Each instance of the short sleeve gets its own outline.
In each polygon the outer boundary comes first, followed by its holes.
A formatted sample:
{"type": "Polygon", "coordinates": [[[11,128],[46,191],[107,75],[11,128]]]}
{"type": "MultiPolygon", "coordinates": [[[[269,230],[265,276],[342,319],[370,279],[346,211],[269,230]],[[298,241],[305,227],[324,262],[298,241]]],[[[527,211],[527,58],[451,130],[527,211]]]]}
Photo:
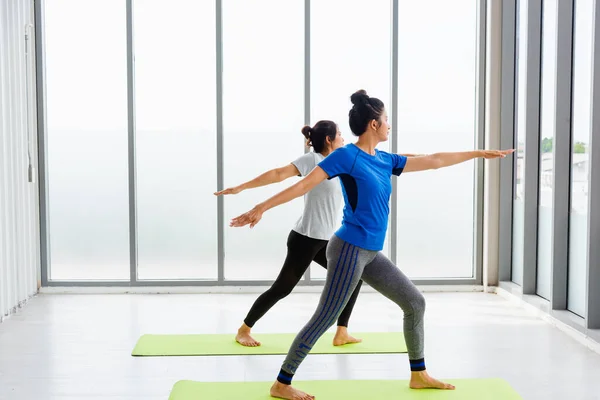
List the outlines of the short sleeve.
{"type": "Polygon", "coordinates": [[[356,157],[358,156],[357,152],[353,152],[347,147],[343,147],[335,150],[317,165],[322,168],[328,176],[329,180],[340,175],[350,173],[356,157]]]}
{"type": "Polygon", "coordinates": [[[398,176],[403,172],[405,166],[407,161],[407,157],[402,155],[396,154],[390,154],[392,162],[392,174],[398,176]]]}
{"type": "Polygon", "coordinates": [[[303,155],[291,163],[299,170],[301,176],[305,176],[309,174],[313,170],[315,166],[315,158],[314,153],[310,152],[303,155]]]}

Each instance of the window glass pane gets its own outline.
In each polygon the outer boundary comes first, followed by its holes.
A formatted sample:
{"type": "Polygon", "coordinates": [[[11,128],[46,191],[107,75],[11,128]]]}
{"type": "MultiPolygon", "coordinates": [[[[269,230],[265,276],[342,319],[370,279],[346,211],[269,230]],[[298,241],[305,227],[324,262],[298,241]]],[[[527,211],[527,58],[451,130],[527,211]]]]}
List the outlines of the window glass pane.
{"type": "MultiPolygon", "coordinates": [[[[475,122],[477,79],[478,4],[475,0],[448,1],[444,0],[431,0],[423,1],[399,0],[399,80],[398,129],[399,152],[430,153],[473,149],[476,141],[475,122]]],[[[441,170],[402,175],[398,179],[398,266],[412,278],[468,278],[473,276],[475,210],[474,161],[441,170]]]]}
{"type": "Polygon", "coordinates": [[[541,107],[540,130],[541,134],[540,151],[539,194],[538,227],[538,254],[537,277],[537,294],[549,300],[551,294],[552,262],[552,225],[553,201],[554,159],[553,142],[555,135],[555,101],[556,79],[557,13],[557,0],[544,0],[543,5],[542,36],[541,85],[541,107]]]}
{"type": "Polygon", "coordinates": [[[515,168],[515,175],[514,179],[515,185],[513,201],[513,220],[512,269],[512,281],[522,286],[523,269],[524,241],[524,200],[525,169],[526,113],[527,33],[527,20],[528,0],[519,0],[517,10],[517,39],[516,62],[517,66],[516,77],[516,142],[517,152],[515,168]]]}
{"type": "Polygon", "coordinates": [[[216,190],[216,93],[215,2],[200,2],[193,0],[173,0],[166,8],[164,1],[157,0],[134,1],[135,31],[137,205],[138,219],[138,275],[139,279],[217,279],[217,201],[213,194],[216,190]]]}
{"type": "Polygon", "coordinates": [[[49,190],[50,251],[51,257],[50,280],[86,280],[129,279],[128,152],[127,117],[126,12],[124,0],[91,1],[87,0],[46,0],[45,5],[47,112],[47,146],[49,190]]]}
{"type": "MultiPolygon", "coordinates": [[[[300,0],[281,1],[277,0],[235,1],[223,1],[224,101],[224,182],[226,187],[240,184],[270,169],[287,165],[304,153],[304,138],[301,133],[304,117],[304,1],[300,0]]],[[[296,182],[298,178],[292,178],[281,183],[225,197],[225,278],[231,280],[244,280],[275,279],[285,259],[287,236],[302,212],[303,198],[268,211],[254,229],[228,227],[229,221],[272,195],[296,182]]]]}
{"type": "MultiPolygon", "coordinates": [[[[357,138],[350,131],[348,113],[352,106],[350,96],[359,89],[364,89],[370,95],[384,101],[391,118],[391,50],[391,0],[374,0],[367,2],[359,0],[320,0],[311,3],[311,113],[313,121],[324,119],[332,120],[338,123],[346,144],[356,142],[357,138]],[[369,24],[368,30],[364,26],[364,22],[375,19],[377,23],[369,24]]],[[[324,268],[313,262],[311,269],[311,277],[324,278],[326,274],[324,268]]],[[[378,150],[389,151],[389,141],[378,144],[378,150]]],[[[389,256],[389,247],[386,240],[383,253],[389,256]]]]}
{"type": "Polygon", "coordinates": [[[589,166],[590,154],[589,149],[591,126],[591,89],[592,47],[594,4],[593,0],[576,0],[575,5],[575,36],[574,40],[572,128],[571,200],[570,221],[568,288],[568,309],[581,316],[585,315],[585,300],[587,293],[587,279],[586,275],[587,255],[587,249],[589,174],[589,166]]]}

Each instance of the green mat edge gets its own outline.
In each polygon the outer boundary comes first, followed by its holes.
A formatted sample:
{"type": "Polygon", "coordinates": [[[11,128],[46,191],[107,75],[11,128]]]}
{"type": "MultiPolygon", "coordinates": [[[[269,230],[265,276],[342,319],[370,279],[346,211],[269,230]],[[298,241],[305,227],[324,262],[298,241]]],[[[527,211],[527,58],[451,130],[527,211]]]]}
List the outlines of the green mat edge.
{"type": "MultiPolygon", "coordinates": [[[[172,388],[168,399],[171,400],[177,386],[181,386],[191,384],[196,385],[207,384],[211,385],[213,384],[224,385],[233,383],[238,384],[242,384],[246,383],[253,384],[263,384],[268,388],[274,381],[234,381],[236,382],[224,381],[219,382],[207,381],[207,382],[185,379],[183,380],[176,381],[172,388]]],[[[445,382],[458,386],[461,382],[474,380],[481,381],[483,380],[499,382],[511,389],[518,398],[523,399],[523,398],[506,379],[495,377],[491,378],[454,378],[444,379],[445,382]]],[[[361,379],[355,380],[343,379],[341,380],[300,380],[293,382],[300,386],[304,383],[319,382],[338,382],[343,384],[345,382],[381,382],[385,381],[404,382],[408,383],[409,379],[389,379],[385,380],[379,379],[361,379]]],[[[420,389],[424,391],[438,392],[438,389],[420,389]]]]}
{"type": "MultiPolygon", "coordinates": [[[[210,333],[208,334],[142,334],[136,343],[131,353],[131,356],[136,357],[208,357],[212,356],[216,357],[235,356],[250,356],[273,355],[284,355],[288,353],[284,352],[263,352],[254,354],[250,353],[243,353],[239,354],[225,353],[197,354],[139,354],[136,350],[139,344],[145,336],[183,336],[188,335],[192,336],[199,335],[230,335],[228,334],[218,334],[210,333]]],[[[357,352],[324,351],[311,352],[311,354],[318,355],[354,354],[358,355],[363,354],[407,354],[408,350],[406,345],[403,341],[403,350],[399,351],[395,350],[391,351],[379,351],[357,352]]],[[[365,334],[403,334],[403,332],[361,332],[353,333],[353,335],[359,336],[365,334]]],[[[296,335],[292,333],[266,333],[256,333],[256,337],[263,335],[296,335]]],[[[346,346],[353,346],[350,344],[346,346]]]]}

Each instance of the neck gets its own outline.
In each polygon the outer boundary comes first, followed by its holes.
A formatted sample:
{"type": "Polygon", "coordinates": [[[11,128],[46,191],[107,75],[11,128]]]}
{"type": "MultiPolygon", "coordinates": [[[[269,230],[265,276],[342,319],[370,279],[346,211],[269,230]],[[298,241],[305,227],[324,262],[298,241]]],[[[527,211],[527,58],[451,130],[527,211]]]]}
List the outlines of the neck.
{"type": "Polygon", "coordinates": [[[378,143],[377,139],[370,135],[366,132],[358,138],[356,145],[358,147],[369,154],[374,155],[375,153],[375,149],[378,143]]]}
{"type": "Polygon", "coordinates": [[[320,151],[320,154],[325,157],[329,155],[332,152],[330,148],[328,148],[324,149],[321,153],[320,151]]]}

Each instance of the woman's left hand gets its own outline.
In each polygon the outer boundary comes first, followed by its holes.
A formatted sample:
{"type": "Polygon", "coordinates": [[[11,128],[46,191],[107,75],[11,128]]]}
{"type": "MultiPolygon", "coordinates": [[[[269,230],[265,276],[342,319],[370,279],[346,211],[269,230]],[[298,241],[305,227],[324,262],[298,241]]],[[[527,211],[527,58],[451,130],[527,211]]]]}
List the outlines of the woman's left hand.
{"type": "Polygon", "coordinates": [[[232,219],[230,223],[230,227],[242,227],[249,224],[251,229],[261,220],[263,212],[262,207],[256,206],[251,210],[237,217],[232,219]]]}
{"type": "Polygon", "coordinates": [[[510,150],[481,150],[481,157],[488,159],[502,158],[507,157],[505,156],[512,153],[516,150],[512,149],[508,149],[510,150]]]}

